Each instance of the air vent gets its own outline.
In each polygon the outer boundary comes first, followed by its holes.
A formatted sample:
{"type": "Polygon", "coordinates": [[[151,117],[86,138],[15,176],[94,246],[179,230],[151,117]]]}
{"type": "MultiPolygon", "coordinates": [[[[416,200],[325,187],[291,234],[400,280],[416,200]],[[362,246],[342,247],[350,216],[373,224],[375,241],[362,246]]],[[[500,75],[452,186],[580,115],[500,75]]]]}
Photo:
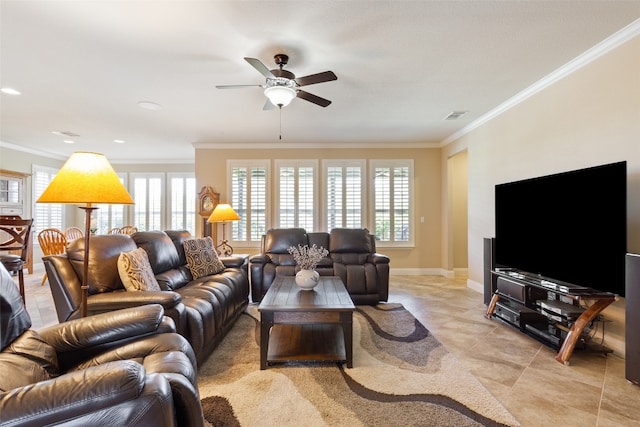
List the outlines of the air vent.
{"type": "Polygon", "coordinates": [[[52,133],[59,136],[75,137],[79,137],[79,135],[74,133],[75,132],[67,131],[53,131],[52,133]]]}
{"type": "Polygon", "coordinates": [[[456,120],[463,116],[468,112],[466,111],[454,111],[450,113],[443,119],[446,120],[456,120]]]}

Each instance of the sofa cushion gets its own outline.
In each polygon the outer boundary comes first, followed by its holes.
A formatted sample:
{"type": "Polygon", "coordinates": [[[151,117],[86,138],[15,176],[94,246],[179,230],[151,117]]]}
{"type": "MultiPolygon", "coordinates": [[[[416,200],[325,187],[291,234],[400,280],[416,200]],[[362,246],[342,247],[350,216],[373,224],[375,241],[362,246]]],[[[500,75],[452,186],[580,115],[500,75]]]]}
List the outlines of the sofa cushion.
{"type": "Polygon", "coordinates": [[[212,237],[208,237],[185,240],[183,244],[185,252],[186,260],[194,280],[201,277],[219,273],[223,271],[225,267],[218,257],[213,245],[212,237]]]}
{"type": "Polygon", "coordinates": [[[369,231],[365,229],[334,228],[330,233],[330,245],[329,250],[331,254],[342,253],[372,253],[371,239],[369,231]]]}
{"type": "Polygon", "coordinates": [[[158,274],[180,266],[180,257],[170,237],[164,231],[146,231],[134,233],[132,238],[138,247],[142,247],[147,252],[152,270],[156,274],[158,274]]]}
{"type": "Polygon", "coordinates": [[[275,254],[284,254],[290,256],[288,249],[293,246],[303,245],[303,246],[308,244],[307,236],[305,230],[301,228],[290,228],[288,229],[272,229],[268,230],[265,236],[264,249],[264,253],[275,254]]]}
{"type": "Polygon", "coordinates": [[[118,269],[120,277],[125,287],[129,291],[159,291],[161,290],[152,270],[147,253],[144,248],[138,248],[132,251],[121,253],[118,260],[118,269]]]}
{"type": "Polygon", "coordinates": [[[165,232],[169,237],[171,239],[178,254],[179,259],[178,263],[181,267],[187,264],[186,257],[184,251],[184,246],[183,244],[185,240],[188,240],[193,238],[191,234],[188,230],[166,230],[165,232]]]}
{"type": "MultiPolygon", "coordinates": [[[[111,235],[98,235],[90,237],[89,271],[88,284],[89,288],[88,293],[93,294],[125,289],[123,285],[118,272],[117,264],[120,253],[130,251],[137,248],[136,244],[130,236],[122,234],[115,234],[111,235]]],[[[67,250],[68,259],[71,263],[78,277],[82,281],[83,273],[84,249],[84,239],[76,239],[68,243],[67,250]]]]}
{"type": "Polygon", "coordinates": [[[59,369],[57,355],[53,347],[41,339],[39,335],[33,330],[28,330],[12,342],[4,351],[0,352],[0,363],[4,368],[6,372],[11,372],[11,375],[4,375],[0,376],[0,392],[5,391],[54,378],[59,374],[59,369]]]}

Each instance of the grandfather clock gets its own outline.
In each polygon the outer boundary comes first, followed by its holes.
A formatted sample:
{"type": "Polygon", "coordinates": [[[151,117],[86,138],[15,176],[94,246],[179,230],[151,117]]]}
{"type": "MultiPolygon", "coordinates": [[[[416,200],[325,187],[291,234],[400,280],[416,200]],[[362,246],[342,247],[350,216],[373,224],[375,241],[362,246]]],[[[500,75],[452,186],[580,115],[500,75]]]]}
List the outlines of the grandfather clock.
{"type": "Polygon", "coordinates": [[[202,217],[203,225],[202,229],[203,231],[203,236],[211,236],[215,244],[217,240],[217,231],[215,225],[207,222],[207,220],[213,211],[215,207],[219,202],[220,194],[215,192],[210,186],[203,186],[199,193],[199,197],[198,214],[202,217]]]}

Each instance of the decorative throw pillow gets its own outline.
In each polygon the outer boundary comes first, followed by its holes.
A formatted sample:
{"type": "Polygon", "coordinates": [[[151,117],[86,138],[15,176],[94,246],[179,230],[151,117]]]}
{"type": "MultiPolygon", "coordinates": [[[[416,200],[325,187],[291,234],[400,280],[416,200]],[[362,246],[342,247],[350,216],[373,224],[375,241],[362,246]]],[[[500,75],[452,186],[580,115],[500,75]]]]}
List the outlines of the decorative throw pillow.
{"type": "Polygon", "coordinates": [[[220,260],[214,247],[211,237],[207,236],[208,237],[185,240],[183,245],[188,266],[194,279],[209,275],[216,274],[222,272],[225,268],[224,264],[220,260]]]}
{"type": "Polygon", "coordinates": [[[129,252],[122,252],[119,256],[117,264],[120,277],[127,291],[160,291],[161,289],[153,273],[146,251],[142,248],[138,248],[129,252]]]}

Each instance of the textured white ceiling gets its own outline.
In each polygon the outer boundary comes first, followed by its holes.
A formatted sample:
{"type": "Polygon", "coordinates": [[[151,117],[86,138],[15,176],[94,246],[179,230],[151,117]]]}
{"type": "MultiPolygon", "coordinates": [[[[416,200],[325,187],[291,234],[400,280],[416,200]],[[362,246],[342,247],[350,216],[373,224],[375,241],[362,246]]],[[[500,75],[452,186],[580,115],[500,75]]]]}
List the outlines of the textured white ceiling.
{"type": "Polygon", "coordinates": [[[103,152],[112,161],[193,161],[194,144],[238,147],[312,145],[339,146],[365,144],[437,144],[640,17],[640,1],[150,1],[0,1],[0,85],[13,87],[22,92],[21,96],[0,95],[0,142],[45,152],[64,158],[78,149],[103,152]],[[215,89],[215,85],[264,83],[264,78],[242,58],[246,56],[257,58],[274,69],[273,54],[286,52],[290,57],[287,69],[299,76],[332,70],[339,80],[305,87],[307,91],[333,101],[326,109],[297,98],[282,110],[262,111],[266,99],[259,87],[228,90],[215,89]],[[79,135],[72,146],[52,131],[69,131],[79,135]],[[152,101],[164,107],[158,111],[145,110],[136,105],[140,101],[152,101]],[[443,121],[448,113],[459,110],[469,112],[458,121],[443,121]],[[114,144],[113,139],[127,140],[125,144],[114,144]]]}

